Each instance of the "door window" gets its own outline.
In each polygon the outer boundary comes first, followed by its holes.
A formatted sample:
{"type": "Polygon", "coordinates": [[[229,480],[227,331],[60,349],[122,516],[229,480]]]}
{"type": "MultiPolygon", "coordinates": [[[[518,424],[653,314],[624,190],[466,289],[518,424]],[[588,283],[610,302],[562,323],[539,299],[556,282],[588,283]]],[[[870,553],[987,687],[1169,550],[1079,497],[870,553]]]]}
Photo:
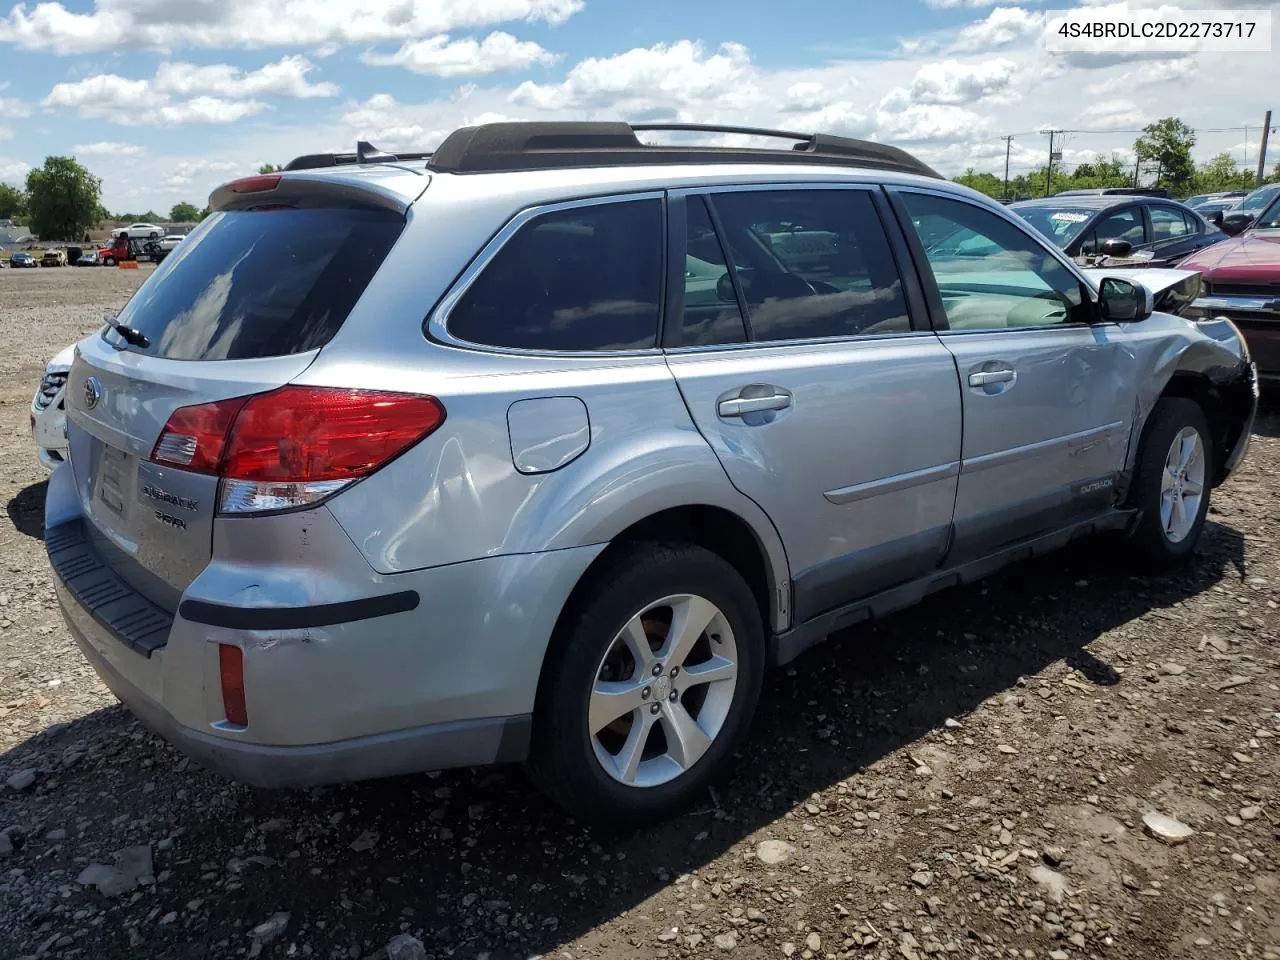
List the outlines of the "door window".
{"type": "Polygon", "coordinates": [[[1145,243],[1144,227],[1141,211],[1138,207],[1132,206],[1110,212],[1101,219],[1095,228],[1096,242],[1099,246],[1107,240],[1112,239],[1124,240],[1135,246],[1145,243]]]}
{"type": "Polygon", "coordinates": [[[1150,206],[1149,211],[1153,234],[1153,240],[1157,242],[1186,236],[1190,231],[1182,212],[1174,208],[1159,206],[1150,206]]]}
{"type": "Polygon", "coordinates": [[[997,330],[1087,321],[1092,308],[1076,276],[1034,238],[1006,219],[972,204],[926,194],[904,193],[900,196],[920,237],[952,330],[997,330]],[[946,238],[962,230],[984,240],[980,245],[970,238],[958,248],[946,238]]]}
{"type": "Polygon", "coordinates": [[[683,346],[738,343],[746,340],[745,325],[722,245],[711,220],[704,199],[698,196],[690,196],[686,203],[687,238],[684,268],[684,298],[680,325],[668,332],[670,346],[683,346]]]}
{"type": "Polygon", "coordinates": [[[662,275],[663,239],[661,200],[647,199],[589,205],[546,213],[530,220],[498,251],[450,313],[447,323],[450,334],[467,342],[501,347],[556,351],[596,351],[653,348],[656,344],[662,275]]]}
{"type": "Polygon", "coordinates": [[[900,277],[875,206],[868,192],[859,190],[805,190],[716,193],[709,198],[720,219],[745,303],[752,341],[769,341],[909,332],[910,326],[900,277]]]}

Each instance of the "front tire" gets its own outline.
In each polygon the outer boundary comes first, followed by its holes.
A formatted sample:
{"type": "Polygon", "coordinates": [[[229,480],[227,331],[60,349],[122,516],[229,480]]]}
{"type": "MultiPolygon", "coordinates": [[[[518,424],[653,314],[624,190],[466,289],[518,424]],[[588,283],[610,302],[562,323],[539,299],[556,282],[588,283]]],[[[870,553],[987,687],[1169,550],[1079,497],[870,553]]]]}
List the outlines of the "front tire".
{"type": "Polygon", "coordinates": [[[635,824],[660,819],[685,806],[709,784],[746,735],[759,695],[765,660],[763,625],[756,600],[743,578],[722,556],[688,544],[633,544],[620,547],[592,577],[568,609],[552,645],[536,705],[529,768],[534,781],[559,804],[581,819],[618,824],[635,824]]]}
{"type": "Polygon", "coordinates": [[[1133,535],[1133,545],[1140,559],[1152,568],[1161,569],[1185,561],[1193,552],[1203,529],[1210,501],[1210,489],[1214,469],[1212,436],[1206,415],[1200,405],[1186,398],[1170,397],[1159,401],[1151,413],[1138,457],[1131,501],[1142,513],[1133,535]]]}

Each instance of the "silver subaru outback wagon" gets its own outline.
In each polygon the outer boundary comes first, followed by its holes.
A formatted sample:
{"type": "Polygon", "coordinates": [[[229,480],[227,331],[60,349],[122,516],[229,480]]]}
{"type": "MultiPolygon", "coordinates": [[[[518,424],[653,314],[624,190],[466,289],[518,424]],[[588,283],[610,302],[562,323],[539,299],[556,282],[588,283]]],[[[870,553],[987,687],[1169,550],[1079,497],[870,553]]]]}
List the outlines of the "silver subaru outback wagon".
{"type": "Polygon", "coordinates": [[[793,149],[644,145],[646,125],[494,124],[455,131],[432,155],[390,156],[362,143],[356,154],[301,156],[280,173],[231,181],[211,196],[212,215],[155,271],[114,321],[79,344],[66,389],[69,456],[48,485],[46,543],[66,619],[85,656],[131,711],[195,759],[253,785],[292,786],[522,760],[546,792],[578,815],[626,822],[667,815],[704,787],[746,737],[766,666],[786,662],[830,633],[1092,532],[1124,533],[1137,556],[1159,565],[1185,559],[1201,534],[1211,492],[1242,460],[1256,403],[1256,378],[1241,336],[1228,321],[1193,322],[1162,311],[1138,272],[1090,277],[1016,217],[892,147],[820,135],[744,131],[794,140],[793,149]]]}

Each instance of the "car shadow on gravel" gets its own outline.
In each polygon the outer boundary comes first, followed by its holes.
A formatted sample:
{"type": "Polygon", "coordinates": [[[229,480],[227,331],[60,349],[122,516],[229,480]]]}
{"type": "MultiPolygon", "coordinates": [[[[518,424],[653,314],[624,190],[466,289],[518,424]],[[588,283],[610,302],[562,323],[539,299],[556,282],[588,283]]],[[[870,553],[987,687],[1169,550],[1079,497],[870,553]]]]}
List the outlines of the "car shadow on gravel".
{"type": "MultiPolygon", "coordinates": [[[[96,744],[34,799],[29,815],[53,827],[91,816],[117,846],[172,837],[173,851],[157,852],[157,869],[170,871],[161,902],[149,897],[129,911],[181,909],[184,902],[201,897],[204,907],[195,928],[154,928],[167,957],[206,956],[197,940],[242,942],[244,930],[279,910],[292,913],[289,939],[305,940],[319,957],[357,948],[352,956],[368,956],[403,928],[425,939],[429,953],[497,960],[547,953],[611,920],[648,932],[681,923],[680,916],[648,916],[644,901],[682,874],[698,871],[705,881],[731,883],[731,875],[708,877],[704,868],[749,834],[769,827],[815,792],[859,774],[952,719],[960,721],[998,694],[1034,695],[1018,682],[1064,660],[1095,684],[1138,683],[1142,665],[1105,664],[1090,653],[1089,644],[1111,628],[1144,618],[1143,629],[1187,631],[1176,605],[1245,570],[1243,535],[1211,521],[1193,564],[1167,577],[1134,576],[1117,551],[1096,540],[1006,571],[984,583],[937,594],[913,610],[842,634],[768,677],[750,740],[728,775],[697,808],[664,824],[641,830],[613,831],[576,824],[542,799],[516,769],[459,771],[291,793],[250,790],[189,767],[172,749],[142,732],[121,708],[96,711],[56,736],[35,739],[0,759],[0,769],[14,769],[28,750],[51,767],[77,741],[96,744]],[[141,827],[111,832],[115,817],[141,827]]],[[[99,957],[133,956],[121,923],[100,927],[99,957]]],[[[890,769],[907,780],[913,776],[914,759],[890,769]]],[[[743,874],[753,867],[735,859],[717,866],[743,874]]],[[[778,833],[802,836],[799,823],[788,822],[778,833]]],[[[1021,752],[1035,751],[1035,743],[1013,743],[1021,752]]],[[[82,866],[68,859],[65,867],[72,877],[82,866]]],[[[652,956],[651,939],[637,952],[652,956]]]]}
{"type": "Polygon", "coordinates": [[[43,540],[45,503],[48,482],[43,480],[19,491],[7,504],[7,514],[14,527],[19,533],[37,540],[43,540]]]}

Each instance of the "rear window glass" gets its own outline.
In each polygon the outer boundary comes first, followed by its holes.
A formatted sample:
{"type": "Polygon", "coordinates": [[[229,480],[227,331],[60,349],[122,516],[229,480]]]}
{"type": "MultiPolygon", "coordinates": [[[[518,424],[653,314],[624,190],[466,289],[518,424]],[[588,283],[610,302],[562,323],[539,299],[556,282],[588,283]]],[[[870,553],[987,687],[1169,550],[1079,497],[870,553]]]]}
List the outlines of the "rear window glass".
{"type": "Polygon", "coordinates": [[[494,256],[449,314],[446,325],[453,336],[470,343],[499,347],[551,351],[596,351],[652,348],[656,345],[662,277],[663,236],[661,202],[655,199],[605,203],[552,212],[530,219],[494,256]]]}
{"type": "MultiPolygon", "coordinates": [[[[404,228],[403,217],[390,211],[335,208],[221,212],[212,215],[174,249],[116,319],[147,336],[150,346],[128,348],[148,355],[181,360],[233,360],[290,355],[320,348],[336,334],[404,228]]],[[[114,341],[119,336],[110,330],[106,336],[114,341]]]]}

